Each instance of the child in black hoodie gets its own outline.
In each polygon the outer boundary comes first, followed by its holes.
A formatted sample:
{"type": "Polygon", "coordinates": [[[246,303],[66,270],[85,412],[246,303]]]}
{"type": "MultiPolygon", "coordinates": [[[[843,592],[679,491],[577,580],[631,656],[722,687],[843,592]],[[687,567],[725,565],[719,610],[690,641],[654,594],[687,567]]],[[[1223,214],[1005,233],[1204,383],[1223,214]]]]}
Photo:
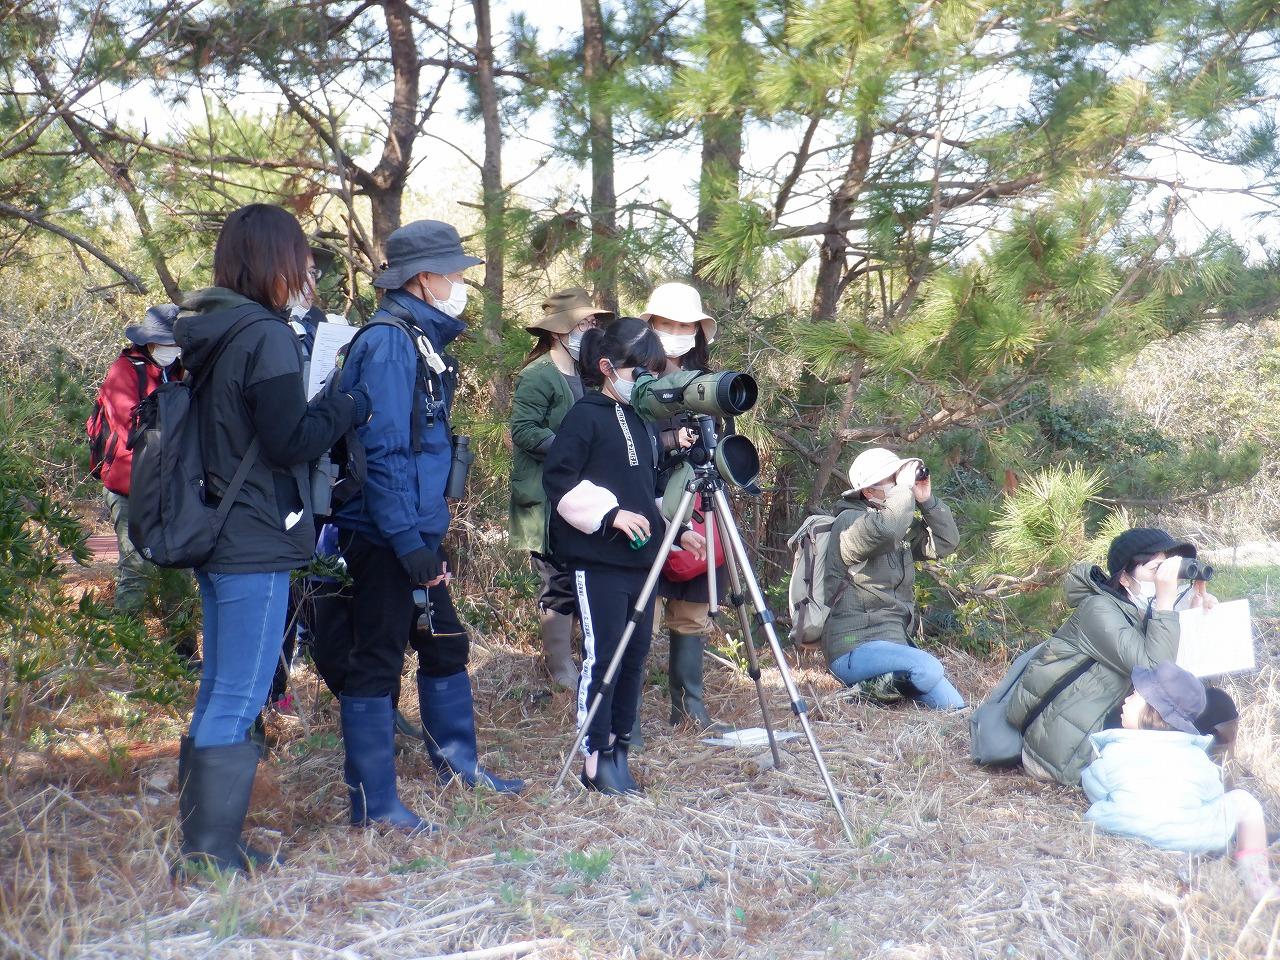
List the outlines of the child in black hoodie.
{"type": "MultiPolygon", "coordinates": [[[[584,333],[578,361],[586,394],[572,407],[561,424],[544,463],[543,482],[549,505],[549,546],[558,565],[573,572],[584,639],[584,658],[578,696],[579,726],[597,693],[657,554],[665,521],[655,500],[656,458],[650,432],[629,403],[637,366],[660,371],[665,364],[665,352],[658,337],[643,320],[625,317],[584,333]]],[[[588,789],[614,794],[639,790],[626,765],[629,736],[634,724],[652,630],[653,597],[634,631],[611,690],[607,691],[587,733],[582,781],[588,789]]],[[[702,556],[705,548],[704,538],[689,529],[679,534],[680,547],[702,556]]]]}

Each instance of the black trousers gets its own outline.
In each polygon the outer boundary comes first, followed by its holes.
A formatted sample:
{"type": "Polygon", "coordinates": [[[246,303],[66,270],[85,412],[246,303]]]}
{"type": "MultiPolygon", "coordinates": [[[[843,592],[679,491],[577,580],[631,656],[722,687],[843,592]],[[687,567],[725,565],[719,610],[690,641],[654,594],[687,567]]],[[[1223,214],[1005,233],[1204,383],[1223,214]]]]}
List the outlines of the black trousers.
{"type": "Polygon", "coordinates": [[[339,536],[339,545],[352,580],[350,612],[352,644],[342,691],[354,697],[377,697],[393,695],[398,691],[407,646],[412,645],[419,656],[418,674],[429,677],[451,676],[466,669],[469,657],[469,637],[458,617],[447,587],[444,583],[426,590],[430,614],[420,615],[412,594],[419,586],[412,583],[393,550],[350,531],[343,530],[339,536]]]}
{"type": "MultiPolygon", "coordinates": [[[[591,704],[600,690],[605,673],[616,651],[633,608],[642,590],[647,570],[575,569],[574,580],[584,645],[583,680],[579,685],[577,724],[581,725],[591,704]]],[[[655,599],[651,598],[629,641],[611,690],[604,698],[588,730],[584,748],[588,753],[607,748],[611,732],[615,736],[629,735],[635,723],[645,674],[645,661],[650,647],[655,599]]]]}

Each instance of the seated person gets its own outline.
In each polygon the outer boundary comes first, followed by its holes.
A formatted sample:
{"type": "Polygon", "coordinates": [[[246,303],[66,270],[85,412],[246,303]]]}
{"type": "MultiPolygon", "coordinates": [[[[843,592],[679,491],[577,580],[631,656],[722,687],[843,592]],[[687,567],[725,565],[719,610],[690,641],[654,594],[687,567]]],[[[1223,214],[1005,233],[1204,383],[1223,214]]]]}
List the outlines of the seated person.
{"type": "Polygon", "coordinates": [[[1097,756],[1082,773],[1082,785],[1092,804],[1085,817],[1106,832],[1137,838],[1160,848],[1194,853],[1222,851],[1235,839],[1234,859],[1248,895],[1256,900],[1274,893],[1266,850],[1266,833],[1262,808],[1255,797],[1243,790],[1224,791],[1222,770],[1207,755],[1213,738],[1197,732],[1208,703],[1205,688],[1199,679],[1170,661],[1162,661],[1153,669],[1138,667],[1131,672],[1134,690],[1123,702],[1121,728],[1097,732],[1088,739],[1097,756]]]}
{"type": "Polygon", "coordinates": [[[940,661],[911,644],[921,621],[914,599],[915,561],[940,558],[954,552],[958,542],[957,528],[949,508],[933,495],[929,476],[916,477],[923,463],[917,459],[903,460],[884,448],[873,448],[860,453],[849,470],[851,488],[844,493],[831,528],[826,564],[826,596],[833,598],[821,645],[831,672],[848,686],[860,685],[865,693],[879,700],[911,699],[934,709],[956,709],[965,706],[962,696],[945,676],[940,661]]]}
{"type": "MultiPolygon", "coordinates": [[[[1034,776],[1072,786],[1079,784],[1081,772],[1093,757],[1089,736],[1120,720],[1115,712],[1131,690],[1131,674],[1136,667],[1151,668],[1162,661],[1176,659],[1180,633],[1177,612],[1179,571],[1183,558],[1195,558],[1196,547],[1155,528],[1133,528],[1114,538],[1108,551],[1107,572],[1087,563],[1074,566],[1063,585],[1073,614],[1046,643],[1011,690],[1007,712],[1008,721],[1023,732],[1023,766],[1034,776]]],[[[1201,581],[1192,588],[1191,606],[1213,604],[1201,581]]]]}

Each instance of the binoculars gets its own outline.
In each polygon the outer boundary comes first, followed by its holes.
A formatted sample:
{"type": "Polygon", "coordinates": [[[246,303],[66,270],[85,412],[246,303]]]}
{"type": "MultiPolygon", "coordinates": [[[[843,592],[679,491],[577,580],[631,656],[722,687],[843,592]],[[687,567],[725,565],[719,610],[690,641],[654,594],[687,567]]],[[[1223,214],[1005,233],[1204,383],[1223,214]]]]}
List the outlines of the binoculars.
{"type": "Polygon", "coordinates": [[[1210,581],[1214,575],[1214,567],[1192,558],[1183,558],[1179,570],[1179,579],[1193,581],[1210,581]]]}

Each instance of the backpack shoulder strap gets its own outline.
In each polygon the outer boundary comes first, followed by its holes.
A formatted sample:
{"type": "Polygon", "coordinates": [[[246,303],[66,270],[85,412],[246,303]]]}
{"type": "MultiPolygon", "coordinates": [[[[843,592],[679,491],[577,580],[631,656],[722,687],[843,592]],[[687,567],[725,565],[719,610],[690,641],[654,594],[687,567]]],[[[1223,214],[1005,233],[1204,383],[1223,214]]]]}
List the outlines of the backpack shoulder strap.
{"type": "Polygon", "coordinates": [[[200,373],[193,373],[192,389],[196,390],[206,382],[212,374],[217,362],[232,342],[242,331],[255,323],[278,319],[275,315],[268,313],[265,308],[256,303],[249,303],[235,309],[243,314],[219,340],[208,361],[201,368],[200,373]]]}
{"type": "Polygon", "coordinates": [[[148,384],[147,361],[134,357],[126,357],[135,370],[138,382],[138,396],[140,400],[146,396],[148,384]]]}
{"type": "Polygon", "coordinates": [[[1025,736],[1026,732],[1031,726],[1056,698],[1094,666],[1098,662],[1091,658],[1087,658],[1084,662],[1078,665],[1059,679],[1041,700],[1027,715],[1020,727],[1020,733],[1025,736]]]}

